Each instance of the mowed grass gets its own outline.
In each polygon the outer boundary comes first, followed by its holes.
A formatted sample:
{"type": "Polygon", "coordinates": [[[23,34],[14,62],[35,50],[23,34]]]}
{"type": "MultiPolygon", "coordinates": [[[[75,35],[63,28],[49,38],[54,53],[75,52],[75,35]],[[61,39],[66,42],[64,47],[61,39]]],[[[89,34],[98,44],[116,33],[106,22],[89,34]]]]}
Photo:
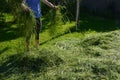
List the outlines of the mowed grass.
{"type": "MultiPolygon", "coordinates": [[[[75,28],[74,23],[67,23],[61,26],[62,28],[55,31],[57,33],[53,35],[49,34],[49,28],[41,32],[40,37],[40,43],[39,50],[34,49],[34,34],[32,37],[31,46],[31,50],[30,52],[26,52],[24,51],[25,45],[25,39],[19,36],[14,36],[13,38],[9,38],[9,34],[4,34],[0,33],[1,34],[0,39],[3,38],[0,43],[0,79],[3,80],[119,80],[120,78],[120,49],[120,34],[119,25],[117,25],[116,21],[112,20],[102,19],[98,17],[92,17],[94,16],[89,17],[88,15],[83,17],[80,19],[81,24],[79,28],[79,29],[83,31],[77,32],[75,32],[75,28]],[[87,21],[87,24],[82,22],[87,21]],[[107,30],[104,30],[104,26],[107,30]],[[7,36],[7,39],[4,37],[7,36]],[[83,19],[85,18],[86,20],[83,19]],[[102,28],[99,27],[101,26],[102,28]]],[[[2,27],[0,31],[7,32],[5,28],[5,27],[2,27]]],[[[13,27],[13,25],[9,26],[8,24],[8,30],[13,27]]],[[[18,29],[17,28],[14,23],[14,28],[18,29]]],[[[12,35],[15,31],[14,30],[13,33],[9,33],[12,35]]]]}

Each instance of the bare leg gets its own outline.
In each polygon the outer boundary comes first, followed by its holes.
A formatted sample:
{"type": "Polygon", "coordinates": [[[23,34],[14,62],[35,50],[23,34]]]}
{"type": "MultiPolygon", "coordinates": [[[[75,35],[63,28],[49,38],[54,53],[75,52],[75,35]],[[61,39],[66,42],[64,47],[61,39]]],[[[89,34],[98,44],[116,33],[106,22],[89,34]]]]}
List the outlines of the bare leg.
{"type": "Polygon", "coordinates": [[[41,22],[39,18],[36,18],[36,23],[37,25],[35,29],[35,47],[38,48],[39,44],[39,35],[41,27],[41,22]]]}
{"type": "Polygon", "coordinates": [[[35,42],[35,46],[38,50],[39,43],[39,39],[36,39],[35,42]]]}
{"type": "Polygon", "coordinates": [[[31,32],[30,34],[26,36],[26,51],[29,51],[30,49],[30,44],[31,32]]]}

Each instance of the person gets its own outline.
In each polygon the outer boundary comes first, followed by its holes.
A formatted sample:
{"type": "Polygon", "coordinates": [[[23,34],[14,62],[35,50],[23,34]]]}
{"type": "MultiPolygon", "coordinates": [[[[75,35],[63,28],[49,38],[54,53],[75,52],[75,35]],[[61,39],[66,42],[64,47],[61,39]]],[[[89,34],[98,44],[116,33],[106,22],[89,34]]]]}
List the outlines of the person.
{"type": "MultiPolygon", "coordinates": [[[[36,20],[35,34],[35,47],[38,48],[39,44],[39,33],[41,29],[41,22],[40,17],[41,19],[41,13],[40,0],[23,0],[21,5],[24,11],[29,13],[30,11],[31,10],[32,10],[35,16],[36,20]]],[[[50,7],[54,9],[57,9],[57,6],[52,4],[52,3],[47,0],[41,0],[41,1],[50,7]]],[[[30,36],[28,37],[26,37],[26,47],[27,51],[29,51],[30,43],[30,36]]]]}

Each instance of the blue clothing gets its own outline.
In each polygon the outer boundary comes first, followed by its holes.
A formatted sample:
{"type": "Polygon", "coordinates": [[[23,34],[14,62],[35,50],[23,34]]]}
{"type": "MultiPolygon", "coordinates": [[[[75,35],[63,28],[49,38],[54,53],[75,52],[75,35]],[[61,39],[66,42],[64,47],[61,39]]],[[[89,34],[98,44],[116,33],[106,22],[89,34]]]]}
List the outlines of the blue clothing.
{"type": "Polygon", "coordinates": [[[41,11],[40,4],[40,0],[26,0],[26,4],[29,5],[27,6],[31,8],[29,9],[32,9],[36,18],[40,18],[41,16],[41,11]]]}

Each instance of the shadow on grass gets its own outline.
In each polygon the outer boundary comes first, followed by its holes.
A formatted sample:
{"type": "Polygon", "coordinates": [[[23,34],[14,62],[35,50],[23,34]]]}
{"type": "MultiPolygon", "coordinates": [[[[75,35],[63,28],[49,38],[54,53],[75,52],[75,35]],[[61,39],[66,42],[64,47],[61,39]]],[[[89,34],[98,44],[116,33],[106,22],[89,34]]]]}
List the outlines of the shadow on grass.
{"type": "Polygon", "coordinates": [[[0,50],[0,54],[1,54],[8,50],[10,48],[8,47],[3,48],[5,49],[0,50]]]}
{"type": "Polygon", "coordinates": [[[99,32],[107,32],[116,30],[120,29],[120,20],[116,20],[108,19],[100,17],[87,15],[81,15],[80,20],[81,18],[80,26],[79,27],[79,31],[83,31],[81,32],[85,31],[92,30],[99,32]]]}
{"type": "Polygon", "coordinates": [[[21,75],[25,73],[28,73],[29,75],[30,72],[35,73],[42,73],[46,72],[48,67],[57,66],[62,63],[63,63],[63,60],[61,58],[54,54],[49,53],[48,52],[46,56],[46,50],[42,50],[44,51],[38,52],[36,55],[36,51],[34,55],[33,52],[31,53],[19,53],[15,55],[13,55],[7,58],[7,61],[6,61],[0,65],[0,79],[2,79],[6,77],[8,77],[12,74],[21,74],[21,75]]]}
{"type": "Polygon", "coordinates": [[[45,41],[39,44],[40,45],[46,44],[48,42],[52,41],[52,40],[60,37],[68,33],[67,31],[66,33],[58,35],[54,37],[52,37],[52,38],[45,41]]]}
{"type": "Polygon", "coordinates": [[[16,27],[12,27],[13,24],[14,26],[14,22],[2,22],[0,25],[0,42],[7,41],[18,38],[19,37],[17,33],[19,29],[16,27]]]}

